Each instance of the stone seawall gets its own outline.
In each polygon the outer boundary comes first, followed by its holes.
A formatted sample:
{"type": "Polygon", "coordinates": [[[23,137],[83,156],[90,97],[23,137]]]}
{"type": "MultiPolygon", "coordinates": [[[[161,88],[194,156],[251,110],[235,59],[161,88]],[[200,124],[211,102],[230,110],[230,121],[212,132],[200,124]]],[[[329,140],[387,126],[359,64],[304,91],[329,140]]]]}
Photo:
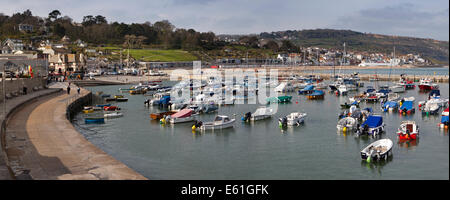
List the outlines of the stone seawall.
{"type": "MultiPolygon", "coordinates": [[[[9,80],[11,79],[6,78],[5,81],[5,90],[7,98],[16,96],[20,94],[22,94],[23,88],[23,86],[27,87],[27,93],[29,93],[33,92],[36,88],[42,89],[47,86],[46,85],[46,79],[42,78],[24,78],[9,80]]],[[[4,85],[0,85],[0,102],[3,102],[3,86],[4,85]]]]}

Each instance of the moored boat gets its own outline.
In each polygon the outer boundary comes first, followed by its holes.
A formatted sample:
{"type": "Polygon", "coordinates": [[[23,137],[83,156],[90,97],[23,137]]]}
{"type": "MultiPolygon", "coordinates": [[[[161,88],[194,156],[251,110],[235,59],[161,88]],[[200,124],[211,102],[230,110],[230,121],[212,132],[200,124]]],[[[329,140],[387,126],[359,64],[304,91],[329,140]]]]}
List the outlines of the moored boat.
{"type": "Polygon", "coordinates": [[[244,117],[241,119],[244,121],[256,121],[266,119],[272,117],[273,113],[274,115],[275,113],[272,107],[261,106],[252,113],[249,112],[244,114],[244,117]]]}
{"type": "Polygon", "coordinates": [[[438,89],[438,85],[436,84],[434,84],[432,80],[428,78],[424,78],[419,81],[419,85],[418,86],[420,90],[424,91],[429,90],[438,89]]]}
{"type": "Polygon", "coordinates": [[[150,118],[156,120],[158,120],[165,117],[165,116],[169,116],[174,114],[177,112],[173,111],[166,111],[168,112],[152,113],[150,114],[150,118]]]}
{"type": "Polygon", "coordinates": [[[397,134],[400,140],[414,140],[418,138],[419,132],[419,128],[415,121],[404,121],[402,122],[401,122],[400,126],[398,129],[397,134]]]}
{"type": "Polygon", "coordinates": [[[88,117],[90,118],[85,118],[85,122],[86,124],[97,123],[104,123],[104,118],[102,117],[88,117]]]}
{"type": "Polygon", "coordinates": [[[215,117],[214,121],[210,122],[197,122],[193,125],[192,130],[194,130],[198,129],[203,131],[208,130],[219,130],[227,128],[231,128],[234,126],[235,120],[236,119],[232,119],[227,116],[223,115],[219,115],[215,117]]]}
{"type": "Polygon", "coordinates": [[[365,134],[373,136],[376,136],[384,132],[384,130],[385,124],[384,124],[382,116],[378,115],[369,115],[363,124],[361,125],[360,130],[356,130],[358,131],[358,135],[365,134]]]}
{"type": "MultiPolygon", "coordinates": [[[[168,119],[171,124],[180,123],[191,122],[196,120],[196,116],[199,114],[195,114],[192,109],[184,109],[172,115],[168,116],[168,119]]],[[[161,120],[167,120],[163,118],[162,118],[161,120]]]]}
{"type": "Polygon", "coordinates": [[[314,92],[310,94],[307,95],[307,99],[314,100],[319,99],[323,99],[324,97],[324,92],[321,90],[314,90],[314,92]]]}
{"type": "Polygon", "coordinates": [[[267,103],[286,103],[291,101],[292,97],[293,96],[280,96],[276,97],[270,97],[266,99],[267,103]]]}
{"type": "Polygon", "coordinates": [[[399,109],[399,113],[404,115],[409,114],[411,114],[415,112],[415,108],[413,106],[413,101],[405,101],[401,102],[401,105],[399,109]]]}
{"type": "Polygon", "coordinates": [[[439,123],[439,127],[443,129],[448,129],[449,123],[449,108],[447,108],[442,112],[441,117],[441,122],[439,123]]]}
{"type": "Polygon", "coordinates": [[[282,126],[292,126],[297,125],[297,126],[303,123],[304,123],[304,119],[305,119],[307,115],[306,113],[294,112],[284,117],[279,119],[279,125],[282,126]]]}
{"type": "Polygon", "coordinates": [[[392,140],[388,139],[381,139],[372,143],[366,147],[360,152],[362,160],[367,160],[365,161],[370,162],[372,160],[377,161],[382,159],[386,159],[386,161],[388,157],[392,155],[392,150],[393,144],[392,140]]]}
{"type": "Polygon", "coordinates": [[[341,130],[345,132],[348,130],[352,130],[357,128],[358,122],[358,120],[352,117],[344,117],[338,121],[337,126],[336,126],[338,130],[341,130]]]}
{"type": "Polygon", "coordinates": [[[122,113],[118,112],[112,112],[110,113],[105,113],[104,116],[106,118],[113,118],[122,117],[123,115],[122,113]]]}

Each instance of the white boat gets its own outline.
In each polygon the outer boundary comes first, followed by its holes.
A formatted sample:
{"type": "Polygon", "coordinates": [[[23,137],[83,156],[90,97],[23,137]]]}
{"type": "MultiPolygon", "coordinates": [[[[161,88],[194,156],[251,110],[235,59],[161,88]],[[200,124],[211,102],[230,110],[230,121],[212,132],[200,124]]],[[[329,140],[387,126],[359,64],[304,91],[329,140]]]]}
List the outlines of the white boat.
{"type": "Polygon", "coordinates": [[[347,86],[345,85],[339,85],[337,89],[340,95],[346,95],[348,92],[347,86]]]}
{"type": "Polygon", "coordinates": [[[404,86],[399,85],[395,85],[388,88],[392,91],[390,92],[397,93],[402,93],[406,91],[404,90],[406,90],[404,86]]]}
{"type": "Polygon", "coordinates": [[[436,103],[434,103],[429,101],[423,106],[422,113],[425,114],[438,114],[438,112],[440,108],[440,106],[436,103]]]}
{"type": "Polygon", "coordinates": [[[281,125],[286,125],[290,126],[299,125],[305,122],[304,121],[304,120],[307,115],[306,113],[294,112],[284,117],[279,119],[280,126],[281,125]]]}
{"type": "Polygon", "coordinates": [[[415,97],[406,97],[402,99],[405,101],[415,101],[415,97]]]}
{"type": "Polygon", "coordinates": [[[104,116],[106,118],[112,118],[121,117],[124,115],[122,113],[118,112],[112,112],[110,113],[105,113],[104,116]]]}
{"type": "Polygon", "coordinates": [[[387,101],[398,101],[400,98],[399,94],[395,93],[389,93],[387,99],[387,101]]]}
{"type": "Polygon", "coordinates": [[[195,121],[198,114],[195,114],[192,109],[184,109],[170,116],[167,117],[169,118],[164,120],[170,120],[168,121],[172,124],[179,123],[190,122],[195,121]]]}
{"type": "Polygon", "coordinates": [[[340,119],[337,124],[337,126],[336,126],[338,130],[344,130],[345,127],[348,130],[356,129],[357,127],[358,122],[355,118],[351,117],[346,117],[341,119],[340,119]]]}
{"type": "Polygon", "coordinates": [[[234,127],[235,119],[231,119],[227,116],[221,115],[217,115],[214,120],[215,121],[202,123],[203,122],[196,122],[198,123],[194,124],[193,129],[199,128],[199,129],[203,131],[206,130],[217,130],[234,127]]]}
{"type": "Polygon", "coordinates": [[[391,157],[392,153],[392,148],[393,144],[392,140],[388,139],[381,139],[372,143],[365,148],[360,152],[361,154],[361,158],[369,162],[372,160],[376,160],[374,161],[385,159],[386,161],[390,155],[391,157]]]}
{"type": "Polygon", "coordinates": [[[275,114],[274,110],[270,107],[262,106],[257,109],[256,110],[254,113],[250,113],[250,112],[244,114],[244,118],[243,116],[242,119],[244,121],[255,121],[265,119],[272,117],[273,114],[275,114]]]}
{"type": "Polygon", "coordinates": [[[279,93],[283,92],[282,93],[286,92],[290,92],[294,91],[294,88],[291,83],[287,82],[283,82],[281,83],[276,87],[275,88],[275,92],[281,92],[279,93]]]}

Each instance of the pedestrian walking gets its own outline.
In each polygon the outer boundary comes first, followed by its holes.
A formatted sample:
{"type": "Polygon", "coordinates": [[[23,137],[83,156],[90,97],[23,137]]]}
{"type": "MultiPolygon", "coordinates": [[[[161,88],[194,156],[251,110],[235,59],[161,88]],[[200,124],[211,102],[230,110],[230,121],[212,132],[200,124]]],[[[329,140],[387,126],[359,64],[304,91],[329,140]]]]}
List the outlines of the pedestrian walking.
{"type": "Polygon", "coordinates": [[[77,93],[80,94],[80,87],[77,88],[77,93]]]}
{"type": "Polygon", "coordinates": [[[68,96],[70,93],[70,89],[71,89],[69,85],[67,88],[67,92],[68,96]]]}

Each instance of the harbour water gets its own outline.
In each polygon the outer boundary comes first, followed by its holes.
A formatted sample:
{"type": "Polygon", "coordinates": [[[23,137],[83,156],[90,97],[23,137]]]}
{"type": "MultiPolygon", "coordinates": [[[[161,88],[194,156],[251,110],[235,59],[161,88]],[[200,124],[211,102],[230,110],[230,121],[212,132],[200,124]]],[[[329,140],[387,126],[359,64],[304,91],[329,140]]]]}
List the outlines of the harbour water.
{"type": "MultiPolygon", "coordinates": [[[[211,121],[216,114],[221,114],[235,117],[237,121],[232,129],[203,133],[191,131],[192,123],[169,125],[161,125],[156,121],[150,119],[148,114],[161,111],[156,107],[145,107],[144,102],[149,96],[124,94],[130,101],[114,103],[122,108],[123,118],[107,119],[105,124],[85,124],[82,112],[75,117],[74,125],[90,142],[143,175],[150,179],[314,179],[449,179],[449,140],[448,131],[444,131],[439,128],[440,114],[435,116],[423,116],[418,109],[417,102],[426,99],[429,94],[419,92],[417,88],[401,94],[402,97],[415,96],[416,114],[401,117],[398,113],[382,113],[379,103],[361,103],[361,107],[372,107],[376,113],[381,113],[386,124],[386,132],[380,138],[389,138],[394,142],[392,159],[381,163],[367,163],[360,158],[360,151],[376,139],[365,137],[358,137],[354,134],[344,134],[336,129],[338,115],[341,111],[340,105],[357,92],[350,93],[345,97],[326,92],[324,100],[309,100],[295,92],[287,94],[293,96],[292,103],[280,104],[274,117],[253,123],[243,123],[240,118],[247,112],[253,112],[260,105],[241,105],[221,106],[218,113],[199,115],[200,121],[211,121]],[[417,141],[399,144],[395,134],[402,120],[415,120],[420,128],[420,137],[417,141]],[[278,118],[297,111],[308,113],[304,125],[283,130],[278,127],[278,118]]],[[[106,94],[119,94],[118,89],[129,86],[102,86],[86,88],[94,92],[101,91],[106,94]]],[[[442,98],[449,98],[449,84],[439,84],[442,98]]],[[[366,82],[365,86],[374,86],[374,82],[366,82]]],[[[379,81],[379,85],[387,84],[379,81]]]]}

